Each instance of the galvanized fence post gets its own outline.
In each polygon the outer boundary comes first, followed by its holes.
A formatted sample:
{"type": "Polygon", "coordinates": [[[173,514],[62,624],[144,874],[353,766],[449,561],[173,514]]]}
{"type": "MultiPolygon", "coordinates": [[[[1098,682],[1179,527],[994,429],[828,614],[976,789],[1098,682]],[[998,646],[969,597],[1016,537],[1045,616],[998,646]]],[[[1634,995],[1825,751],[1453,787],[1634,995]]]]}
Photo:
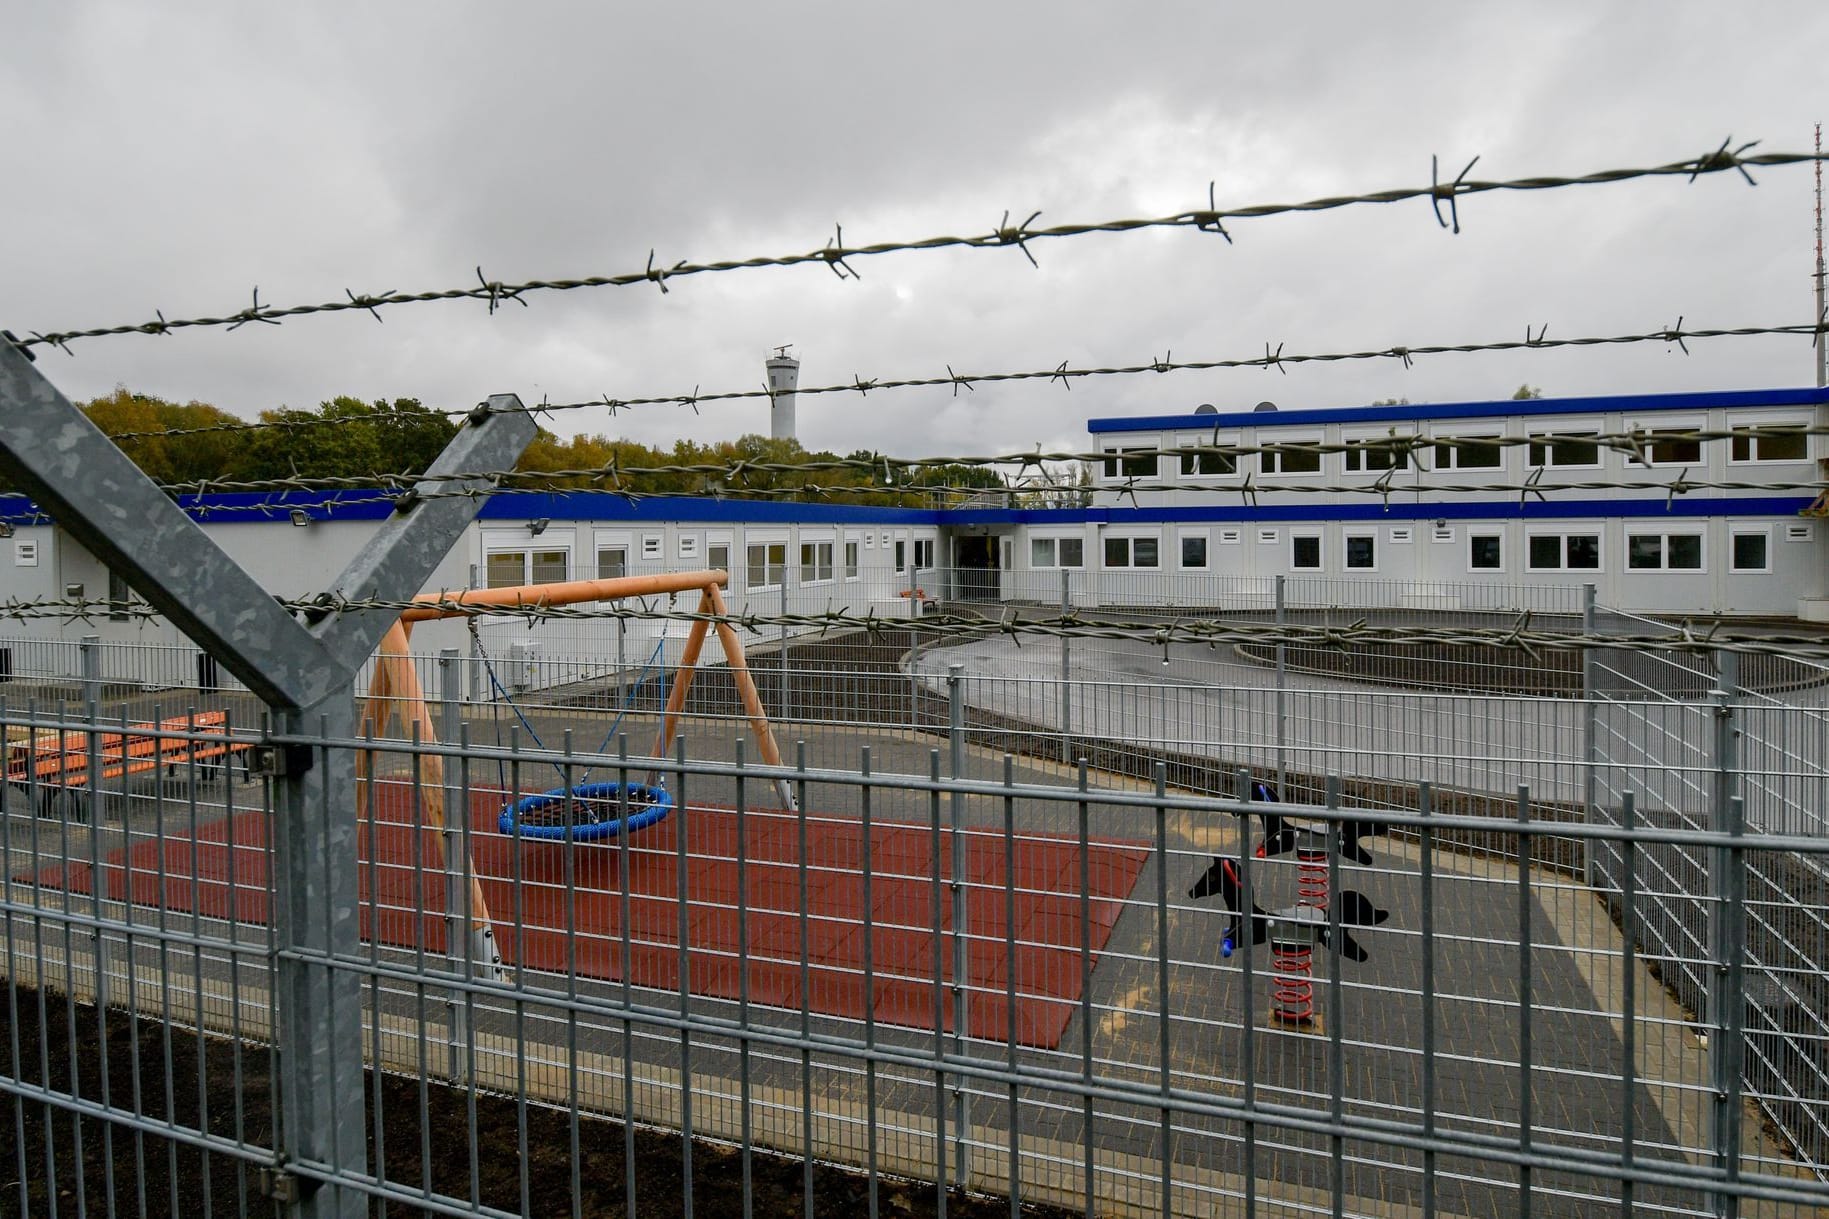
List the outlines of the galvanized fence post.
{"type": "MultiPolygon", "coordinates": [[[[1582,650],[1580,658],[1582,714],[1583,800],[1583,824],[1592,824],[1596,819],[1598,760],[1597,654],[1591,646],[1582,650]]],[[[1592,582],[1582,585],[1582,633],[1591,640],[1594,636],[1597,622],[1597,586],[1592,582]]],[[[1583,842],[1584,877],[1589,887],[1597,887],[1598,872],[1595,856],[1600,847],[1594,839],[1588,839],[1583,842]]]]}
{"type": "MultiPolygon", "coordinates": [[[[1060,639],[1060,705],[1061,727],[1060,759],[1063,764],[1071,764],[1072,700],[1070,639],[1063,633],[1060,639]]],[[[1060,572],[1060,605],[1062,619],[1068,618],[1072,611],[1071,586],[1071,571],[1063,567],[1060,572]]]]}
{"type": "MultiPolygon", "coordinates": [[[[949,793],[951,853],[950,880],[953,914],[953,1035],[951,1043],[954,1056],[963,1056],[969,1032],[969,961],[968,894],[965,882],[969,844],[965,831],[965,811],[964,794],[956,789],[949,793]]],[[[965,726],[962,664],[948,666],[949,730],[950,769],[953,779],[965,778],[965,726]]],[[[961,1077],[953,1082],[955,1155],[954,1160],[954,1182],[962,1187],[969,1185],[971,1168],[968,1137],[969,1105],[965,1081],[961,1077]]]]}
{"type": "MultiPolygon", "coordinates": [[[[454,775],[455,768],[448,759],[444,767],[444,825],[442,836],[447,967],[454,976],[469,982],[471,975],[470,938],[462,915],[467,888],[468,855],[461,840],[459,818],[468,816],[468,794],[454,775]]],[[[457,742],[462,734],[462,716],[458,696],[462,682],[459,668],[460,652],[454,648],[444,648],[438,654],[438,687],[441,697],[439,737],[447,744],[457,742]]],[[[454,988],[445,995],[448,1053],[448,1078],[459,1081],[468,1037],[465,1019],[464,990],[454,988]]]]}
{"type": "Polygon", "coordinates": [[[1275,697],[1276,711],[1275,761],[1277,777],[1277,793],[1279,798],[1286,799],[1286,759],[1288,714],[1287,707],[1287,646],[1283,630],[1287,623],[1286,577],[1280,574],[1275,577],[1274,589],[1275,603],[1275,623],[1279,629],[1275,655],[1276,685],[1275,697]]]}
{"type": "MultiPolygon", "coordinates": [[[[1738,1094],[1739,1047],[1730,1043],[1743,1022],[1736,1014],[1745,1000],[1738,987],[1742,976],[1733,966],[1744,948],[1736,939],[1736,874],[1742,862],[1737,848],[1717,845],[1708,851],[1708,909],[1709,951],[1706,1025],[1711,1029],[1708,1050],[1711,1086],[1709,1134],[1716,1164],[1726,1180],[1737,1174],[1739,1127],[1734,1111],[1738,1094]]],[[[1710,828],[1738,835],[1741,806],[1738,789],[1739,745],[1737,654],[1727,649],[1715,653],[1719,677],[1717,688],[1711,693],[1715,723],[1713,750],[1714,771],[1710,828]]],[[[1716,1191],[1712,1211],[1721,1219],[1730,1219],[1738,1213],[1738,1197],[1726,1191],[1716,1191]]]]}

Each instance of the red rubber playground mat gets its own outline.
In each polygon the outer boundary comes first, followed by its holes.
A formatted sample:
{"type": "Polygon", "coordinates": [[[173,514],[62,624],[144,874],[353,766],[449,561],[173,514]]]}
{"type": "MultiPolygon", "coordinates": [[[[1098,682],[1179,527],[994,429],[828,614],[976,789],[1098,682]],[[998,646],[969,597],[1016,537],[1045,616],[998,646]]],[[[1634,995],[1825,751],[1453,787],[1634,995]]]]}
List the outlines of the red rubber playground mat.
{"type": "MultiPolygon", "coordinates": [[[[876,822],[869,834],[870,880],[866,907],[863,828],[853,819],[810,813],[803,820],[787,812],[695,807],[633,834],[627,848],[628,896],[621,891],[622,848],[616,841],[574,846],[510,839],[497,831],[502,794],[475,790],[471,808],[475,865],[505,961],[532,969],[578,974],[634,984],[736,1000],[746,974],[750,1002],[840,1017],[925,1029],[953,1029],[955,954],[952,834],[923,824],[876,822]]],[[[1144,842],[1092,839],[1084,861],[1073,837],[973,827],[964,831],[966,1027],[970,1036],[1046,1048],[1057,1047],[1082,994],[1082,971],[1094,967],[1150,852],[1144,842]],[[1004,883],[1013,873],[1014,903],[1004,883]]],[[[246,811],[202,827],[195,836],[138,843],[101,863],[110,898],[261,924],[268,920],[266,814],[246,811]]],[[[376,814],[361,825],[361,935],[395,946],[445,951],[444,886],[437,835],[414,832],[413,791],[403,784],[377,785],[376,814]]],[[[89,866],[45,869],[32,879],[44,886],[90,891],[89,866]]]]}

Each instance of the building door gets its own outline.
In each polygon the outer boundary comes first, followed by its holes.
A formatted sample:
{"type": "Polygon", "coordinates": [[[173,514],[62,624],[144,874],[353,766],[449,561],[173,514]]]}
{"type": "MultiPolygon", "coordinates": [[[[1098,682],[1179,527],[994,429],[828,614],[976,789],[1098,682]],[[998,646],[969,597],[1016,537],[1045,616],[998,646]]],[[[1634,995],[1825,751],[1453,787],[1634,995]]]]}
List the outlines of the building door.
{"type": "Polygon", "coordinates": [[[958,567],[958,595],[963,601],[997,601],[999,592],[998,539],[985,535],[959,535],[954,538],[955,561],[958,567]]]}

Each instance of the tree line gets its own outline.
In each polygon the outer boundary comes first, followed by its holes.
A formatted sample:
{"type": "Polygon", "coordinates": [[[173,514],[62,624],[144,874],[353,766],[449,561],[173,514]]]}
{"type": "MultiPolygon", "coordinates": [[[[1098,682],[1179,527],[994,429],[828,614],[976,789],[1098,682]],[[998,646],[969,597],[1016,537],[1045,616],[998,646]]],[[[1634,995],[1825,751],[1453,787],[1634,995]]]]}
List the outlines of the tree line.
{"type": "MultiPolygon", "coordinates": [[[[311,410],[287,408],[263,411],[253,424],[205,402],[175,403],[123,388],[80,405],[85,414],[154,480],[163,484],[266,482],[296,477],[374,479],[421,472],[437,457],[458,429],[454,420],[412,398],[366,400],[340,395],[311,410]]],[[[542,427],[515,467],[541,486],[666,494],[822,499],[858,504],[917,506],[931,504],[938,495],[1006,490],[1005,479],[992,469],[948,464],[915,471],[886,470],[877,456],[864,449],[848,454],[842,468],[774,471],[765,467],[841,460],[835,452],[806,450],[799,442],[753,435],[710,443],[681,439],[669,450],[599,434],[561,438],[542,427]],[[684,470],[631,476],[620,471],[664,466],[715,466],[735,474],[684,470]]]]}

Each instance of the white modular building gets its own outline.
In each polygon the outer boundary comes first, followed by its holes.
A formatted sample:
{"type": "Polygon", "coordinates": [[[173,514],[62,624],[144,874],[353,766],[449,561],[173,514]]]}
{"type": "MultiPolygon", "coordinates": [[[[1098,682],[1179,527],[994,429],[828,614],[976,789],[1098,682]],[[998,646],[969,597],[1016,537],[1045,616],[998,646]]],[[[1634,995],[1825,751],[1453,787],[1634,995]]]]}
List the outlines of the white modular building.
{"type": "MultiPolygon", "coordinates": [[[[735,613],[909,616],[930,600],[1121,606],[1175,613],[1266,608],[1277,580],[1325,583],[1327,604],[1474,610],[1534,609],[1533,589],[1557,593],[1544,607],[1568,610],[1568,590],[1591,583],[1602,605],[1647,614],[1829,618],[1829,522],[1820,515],[1829,389],[1795,389],[1613,397],[1094,418],[1088,425],[1099,458],[1089,505],[1027,508],[1016,491],[952,508],[889,508],[706,497],[634,497],[583,491],[493,497],[428,583],[427,592],[714,567],[730,571],[729,600],[735,613]]],[[[210,535],[277,596],[320,593],[392,508],[390,496],[360,491],[213,494],[182,501],[210,535]]],[[[32,505],[19,498],[0,502],[0,600],[107,599],[107,609],[86,617],[16,619],[0,629],[15,644],[77,640],[183,646],[173,627],[132,613],[132,590],[32,505]]],[[[461,649],[635,663],[684,633],[680,622],[500,619],[423,624],[414,650],[461,649]]],[[[23,662],[16,650],[0,654],[0,671],[23,662]]],[[[790,633],[770,626],[757,637],[765,645],[790,633]]]]}

